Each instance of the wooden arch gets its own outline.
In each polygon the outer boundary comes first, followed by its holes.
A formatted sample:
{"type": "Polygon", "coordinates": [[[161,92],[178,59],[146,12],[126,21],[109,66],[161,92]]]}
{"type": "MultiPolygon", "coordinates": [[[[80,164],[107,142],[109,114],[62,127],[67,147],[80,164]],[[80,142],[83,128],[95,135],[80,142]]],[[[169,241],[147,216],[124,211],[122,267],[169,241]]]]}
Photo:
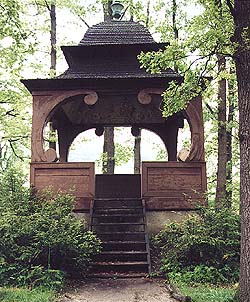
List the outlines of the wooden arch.
{"type": "MultiPolygon", "coordinates": [[[[191,146],[188,157],[187,157],[186,161],[204,161],[204,132],[203,125],[201,95],[191,100],[187,107],[184,111],[184,114],[189,124],[190,129],[191,133],[191,146]]],[[[148,88],[150,89],[144,89],[139,92],[138,97],[138,101],[142,104],[149,104],[152,99],[151,94],[163,95],[164,90],[162,89],[148,88]]]]}
{"type": "MultiPolygon", "coordinates": [[[[33,94],[33,113],[32,146],[32,162],[52,162],[56,160],[56,151],[53,149],[44,150],[43,143],[43,131],[46,124],[58,107],[68,98],[76,96],[83,95],[83,102],[88,105],[94,105],[98,100],[98,96],[96,92],[92,90],[80,89],[67,91],[53,91],[44,93],[38,92],[33,94]]],[[[191,132],[191,148],[186,161],[204,161],[204,138],[201,101],[201,97],[197,97],[189,103],[188,107],[184,111],[184,115],[189,124],[191,132]]],[[[91,128],[96,128],[92,126],[85,127],[75,127],[70,133],[66,135],[64,140],[59,138],[60,156],[60,161],[63,162],[67,161],[68,150],[75,137],[80,133],[91,128]]],[[[166,142],[166,135],[163,129],[148,125],[147,126],[143,125],[142,128],[152,131],[160,137],[165,144],[169,157],[170,161],[176,161],[176,155],[175,150],[170,148],[170,147],[166,142]]],[[[143,105],[151,104],[150,103],[152,99],[151,94],[162,95],[164,89],[144,89],[139,92],[137,98],[139,103],[143,105]]],[[[65,129],[60,131],[66,131],[65,129]]]]}
{"type": "Polygon", "coordinates": [[[46,123],[55,110],[65,99],[78,95],[85,95],[83,100],[86,104],[91,105],[95,104],[98,100],[98,96],[96,92],[92,90],[80,89],[75,90],[67,91],[53,91],[45,93],[41,92],[33,93],[33,99],[32,134],[32,162],[53,162],[56,158],[56,154],[55,150],[51,149],[44,151],[43,144],[43,133],[44,127],[46,123]]]}

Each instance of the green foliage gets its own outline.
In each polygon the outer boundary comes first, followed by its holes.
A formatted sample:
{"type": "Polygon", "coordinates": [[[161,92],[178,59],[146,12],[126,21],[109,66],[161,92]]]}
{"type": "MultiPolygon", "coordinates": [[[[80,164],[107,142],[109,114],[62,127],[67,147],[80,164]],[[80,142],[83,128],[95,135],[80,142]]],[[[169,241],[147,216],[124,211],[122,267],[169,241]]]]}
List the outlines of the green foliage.
{"type": "Polygon", "coordinates": [[[169,275],[169,277],[179,282],[198,283],[218,283],[237,282],[238,278],[239,268],[240,238],[239,216],[231,211],[227,210],[202,209],[199,214],[191,216],[180,223],[170,223],[157,235],[153,239],[153,246],[160,251],[162,264],[161,270],[169,275]]]}
{"type": "Polygon", "coordinates": [[[61,286],[64,278],[65,274],[77,274],[86,275],[88,265],[93,255],[99,252],[100,248],[100,242],[93,233],[87,230],[83,222],[74,217],[72,213],[74,200],[72,196],[66,195],[61,195],[53,196],[48,193],[38,197],[31,197],[29,190],[23,187],[22,176],[15,172],[11,171],[5,173],[1,180],[0,207],[0,234],[1,238],[0,247],[0,285],[17,285],[22,286],[26,285],[35,286],[41,285],[56,288],[61,286]]]}
{"type": "Polygon", "coordinates": [[[30,290],[23,288],[0,288],[0,301],[5,302],[14,302],[12,301],[19,302],[53,302],[57,300],[53,291],[38,288],[30,290]]]}
{"type": "Polygon", "coordinates": [[[0,6],[0,25],[1,29],[0,36],[0,117],[0,168],[3,168],[2,162],[6,162],[14,155],[20,158],[27,157],[27,148],[30,135],[30,123],[31,117],[29,107],[30,101],[27,97],[27,93],[20,81],[21,73],[27,58],[33,51],[33,35],[25,20],[24,13],[24,2],[16,0],[2,0],[0,6]]]}
{"type": "Polygon", "coordinates": [[[115,164],[118,166],[125,164],[132,158],[133,158],[133,150],[132,146],[126,145],[125,146],[119,143],[116,143],[115,146],[115,164]]]}
{"type": "Polygon", "coordinates": [[[192,301],[195,302],[232,302],[235,294],[235,289],[231,288],[215,287],[200,285],[194,286],[196,287],[192,287],[182,284],[178,285],[178,286],[181,291],[183,295],[191,297],[192,301]]]}
{"type": "MultiPolygon", "coordinates": [[[[178,40],[173,37],[173,29],[171,26],[159,28],[163,37],[168,36],[169,46],[163,51],[144,53],[140,54],[139,59],[142,66],[152,73],[159,73],[169,68],[173,68],[179,72],[183,77],[183,81],[181,85],[175,82],[171,82],[164,94],[164,100],[165,104],[163,112],[164,116],[167,117],[186,108],[187,104],[195,97],[202,94],[209,85],[209,77],[218,78],[226,75],[219,75],[216,67],[218,54],[232,56],[235,48],[233,44],[228,42],[233,34],[233,19],[230,13],[227,5],[223,3],[222,7],[218,7],[214,0],[208,1],[196,1],[200,6],[200,13],[189,20],[185,19],[185,26],[178,25],[179,29],[182,27],[185,31],[179,30],[179,36],[178,40]]],[[[177,16],[180,10],[178,6],[177,16]]]]}

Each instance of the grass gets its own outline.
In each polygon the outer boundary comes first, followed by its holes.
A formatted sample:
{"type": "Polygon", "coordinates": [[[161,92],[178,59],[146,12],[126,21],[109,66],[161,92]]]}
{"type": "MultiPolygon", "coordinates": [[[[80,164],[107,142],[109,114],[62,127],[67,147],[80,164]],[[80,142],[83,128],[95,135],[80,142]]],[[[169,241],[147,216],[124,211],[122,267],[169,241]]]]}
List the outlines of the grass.
{"type": "Polygon", "coordinates": [[[233,302],[234,300],[235,293],[235,289],[231,288],[218,287],[205,285],[198,285],[194,287],[193,287],[186,285],[178,285],[178,286],[181,291],[182,295],[186,296],[190,296],[192,298],[192,302],[233,302]]]}
{"type": "Polygon", "coordinates": [[[55,302],[56,300],[55,292],[49,290],[43,289],[35,289],[31,290],[23,288],[1,288],[0,286],[0,301],[3,302],[55,302]]]}

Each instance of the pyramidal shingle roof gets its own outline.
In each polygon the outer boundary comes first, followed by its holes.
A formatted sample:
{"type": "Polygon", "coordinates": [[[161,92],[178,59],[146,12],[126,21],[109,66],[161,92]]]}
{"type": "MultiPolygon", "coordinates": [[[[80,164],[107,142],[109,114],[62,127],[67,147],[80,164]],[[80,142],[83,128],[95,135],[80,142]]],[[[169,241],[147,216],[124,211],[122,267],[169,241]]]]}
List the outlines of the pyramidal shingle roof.
{"type": "Polygon", "coordinates": [[[131,21],[112,21],[108,22],[103,22],[95,25],[89,28],[80,42],[79,45],[88,45],[119,44],[133,44],[156,43],[152,37],[148,29],[139,23],[131,21]]]}
{"type": "Polygon", "coordinates": [[[174,80],[179,82],[183,79],[178,73],[169,68],[157,74],[152,74],[141,67],[137,56],[142,52],[163,50],[169,44],[165,43],[156,43],[147,28],[138,22],[128,21],[106,21],[93,26],[88,29],[83,38],[78,45],[72,46],[63,46],[62,49],[69,67],[64,73],[52,79],[44,79],[24,80],[22,81],[30,91],[35,90],[66,88],[67,87],[82,87],[84,81],[91,81],[91,85],[104,80],[103,83],[110,79],[120,81],[131,81],[131,86],[136,80],[138,84],[149,80],[147,86],[157,86],[166,85],[169,81],[174,80]]]}

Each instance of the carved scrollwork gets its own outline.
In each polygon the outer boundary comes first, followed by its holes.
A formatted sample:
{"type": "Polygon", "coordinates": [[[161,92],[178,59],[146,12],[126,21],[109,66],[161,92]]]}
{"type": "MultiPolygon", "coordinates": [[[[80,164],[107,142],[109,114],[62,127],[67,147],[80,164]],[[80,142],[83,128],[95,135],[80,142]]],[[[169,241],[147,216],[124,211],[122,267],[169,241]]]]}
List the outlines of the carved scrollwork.
{"type": "Polygon", "coordinates": [[[94,91],[86,91],[87,95],[84,98],[84,103],[86,103],[88,105],[94,105],[98,100],[98,96],[96,92],[94,91]]]}
{"type": "Polygon", "coordinates": [[[49,150],[45,151],[43,147],[43,129],[51,115],[53,114],[54,110],[68,98],[73,97],[79,95],[85,95],[84,102],[89,105],[93,105],[98,101],[98,96],[96,92],[92,90],[80,89],[75,90],[65,91],[53,91],[33,92],[33,108],[32,131],[32,162],[52,162],[56,160],[56,155],[53,151],[49,150]]]}
{"type": "Polygon", "coordinates": [[[57,159],[57,155],[55,150],[51,148],[50,148],[44,152],[45,154],[45,155],[47,162],[55,162],[57,159]]]}
{"type": "Polygon", "coordinates": [[[153,88],[146,88],[148,89],[144,89],[139,92],[137,98],[139,102],[140,103],[146,105],[146,104],[150,104],[152,100],[152,94],[160,95],[162,94],[164,90],[163,89],[153,88]]]}
{"type": "Polygon", "coordinates": [[[191,133],[191,147],[190,152],[186,160],[187,161],[199,161],[204,160],[204,146],[203,129],[203,125],[201,113],[198,109],[197,111],[195,104],[194,106],[193,102],[198,102],[202,100],[197,99],[199,100],[195,100],[191,101],[185,111],[185,114],[190,127],[191,133]]]}

